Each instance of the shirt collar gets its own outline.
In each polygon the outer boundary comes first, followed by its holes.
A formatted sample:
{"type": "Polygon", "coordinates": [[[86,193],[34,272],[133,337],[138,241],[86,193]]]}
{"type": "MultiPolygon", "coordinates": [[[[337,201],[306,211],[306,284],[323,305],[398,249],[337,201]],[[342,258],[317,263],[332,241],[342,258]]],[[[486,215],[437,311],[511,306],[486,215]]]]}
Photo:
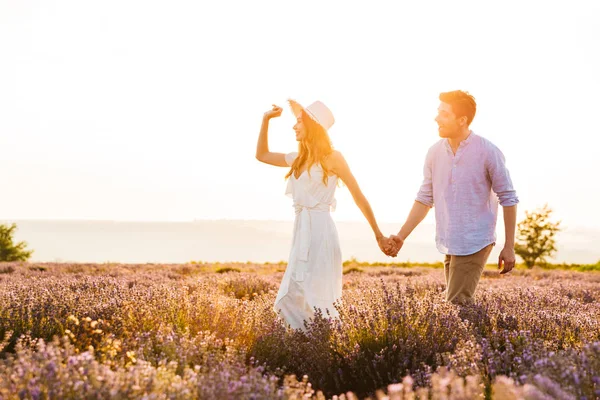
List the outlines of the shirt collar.
{"type": "MultiPolygon", "coordinates": [[[[476,136],[474,132],[471,130],[470,129],[470,134],[468,135],[466,139],[465,139],[460,143],[459,148],[467,145],[473,141],[474,136],[476,136]]],[[[451,148],[448,139],[445,139],[445,145],[447,149],[451,151],[451,148]]]]}
{"type": "Polygon", "coordinates": [[[470,143],[475,135],[475,133],[471,130],[470,129],[470,133],[468,137],[464,140],[463,140],[461,144],[464,143],[466,145],[470,143]]]}

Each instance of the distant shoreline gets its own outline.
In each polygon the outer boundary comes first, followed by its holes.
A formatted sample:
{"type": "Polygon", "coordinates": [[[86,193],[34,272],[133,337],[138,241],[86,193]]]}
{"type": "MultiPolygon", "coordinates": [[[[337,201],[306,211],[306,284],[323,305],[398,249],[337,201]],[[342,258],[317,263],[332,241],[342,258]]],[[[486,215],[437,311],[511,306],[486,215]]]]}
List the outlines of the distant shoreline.
{"type": "MultiPolygon", "coordinates": [[[[247,259],[257,263],[274,263],[288,259],[292,240],[293,220],[235,220],[231,219],[182,221],[147,221],[52,219],[4,219],[0,223],[16,223],[15,240],[28,242],[28,248],[34,250],[32,260],[36,262],[61,262],[94,263],[118,262],[127,264],[146,263],[187,263],[193,260],[216,262],[245,263],[247,259]]],[[[429,222],[422,223],[413,232],[396,259],[391,259],[383,254],[378,248],[367,223],[360,221],[336,221],[342,252],[342,259],[373,263],[399,263],[404,262],[437,263],[443,260],[443,256],[435,246],[435,226],[429,222]]],[[[555,258],[547,261],[557,264],[593,264],[600,260],[600,230],[581,228],[565,230],[557,235],[558,251],[555,258]]],[[[503,244],[503,229],[500,224],[497,229],[498,240],[489,260],[496,260],[503,244]]],[[[382,232],[396,232],[401,223],[380,223],[382,232]]]]}

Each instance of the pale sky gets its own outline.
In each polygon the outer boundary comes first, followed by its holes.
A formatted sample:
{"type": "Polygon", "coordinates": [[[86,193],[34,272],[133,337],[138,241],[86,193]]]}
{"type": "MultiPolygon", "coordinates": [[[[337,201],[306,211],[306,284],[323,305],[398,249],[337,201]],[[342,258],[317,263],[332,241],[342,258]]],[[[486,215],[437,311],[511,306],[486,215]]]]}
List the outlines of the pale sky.
{"type": "MultiPolygon", "coordinates": [[[[425,152],[438,138],[434,121],[440,92],[462,88],[475,96],[479,108],[471,129],[492,141],[504,152],[523,210],[549,203],[567,227],[600,227],[600,162],[598,158],[600,95],[600,1],[525,2],[521,1],[488,2],[308,1],[115,1],[0,0],[0,168],[3,184],[0,209],[1,219],[82,219],[187,221],[197,219],[293,219],[291,200],[284,196],[286,170],[261,164],[253,158],[262,115],[274,103],[285,107],[283,116],[270,124],[271,151],[288,152],[296,150],[292,117],[285,100],[292,97],[306,105],[318,99],[329,105],[337,120],[330,133],[334,146],[343,153],[380,222],[401,222],[406,217],[420,185],[425,152]]],[[[335,220],[363,220],[346,187],[339,190],[335,220]]]]}

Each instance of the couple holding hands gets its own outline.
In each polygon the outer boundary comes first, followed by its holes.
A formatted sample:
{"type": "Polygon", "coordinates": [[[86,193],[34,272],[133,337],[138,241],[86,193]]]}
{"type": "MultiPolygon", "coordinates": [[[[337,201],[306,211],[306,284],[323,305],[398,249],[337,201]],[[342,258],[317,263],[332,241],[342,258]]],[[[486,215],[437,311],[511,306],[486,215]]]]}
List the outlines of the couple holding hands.
{"type": "Polygon", "coordinates": [[[502,152],[488,140],[475,134],[469,127],[476,113],[476,100],[467,92],[459,90],[440,94],[436,120],[440,139],[427,152],[423,169],[423,181],[407,219],[397,234],[386,237],[379,229],[373,212],[342,154],[333,149],[328,132],[335,120],[330,109],[318,100],[305,108],[292,99],[288,101],[296,120],[294,127],[298,148],[297,152],[285,153],[270,152],[268,142],[268,130],[270,119],[281,116],[282,108],[275,106],[264,114],[255,157],[265,164],[289,168],[286,194],[292,198],[295,211],[293,238],[288,264],[279,289],[274,308],[291,328],[304,329],[304,321],[313,317],[315,308],[328,311],[332,317],[338,316],[333,304],[342,296],[342,258],[337,230],[329,212],[336,210],[335,190],[339,179],[343,181],[371,227],[380,248],[386,255],[395,257],[412,231],[425,217],[431,208],[435,208],[437,248],[445,257],[446,300],[457,304],[470,304],[490,253],[496,241],[496,225],[499,203],[503,209],[505,232],[505,243],[498,260],[498,267],[503,275],[515,267],[515,239],[517,197],[502,152]]]}

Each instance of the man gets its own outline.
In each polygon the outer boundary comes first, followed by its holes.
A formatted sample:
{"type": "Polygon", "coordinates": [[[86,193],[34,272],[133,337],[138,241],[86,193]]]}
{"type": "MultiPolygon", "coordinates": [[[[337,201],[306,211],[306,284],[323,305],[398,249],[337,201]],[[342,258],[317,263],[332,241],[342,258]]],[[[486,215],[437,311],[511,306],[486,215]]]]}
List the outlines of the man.
{"type": "Polygon", "coordinates": [[[503,208],[505,231],[505,245],[499,256],[498,265],[501,275],[514,269],[515,255],[514,251],[517,197],[502,152],[488,140],[472,132],[469,127],[475,115],[476,109],[475,99],[468,92],[454,91],[439,94],[440,103],[436,120],[441,139],[429,149],[425,161],[423,182],[409,216],[397,235],[390,236],[397,244],[398,251],[408,236],[425,217],[431,207],[436,207],[436,244],[439,251],[445,255],[444,268],[447,287],[445,300],[461,304],[470,304],[492,248],[495,244],[498,201],[503,208]]]}

